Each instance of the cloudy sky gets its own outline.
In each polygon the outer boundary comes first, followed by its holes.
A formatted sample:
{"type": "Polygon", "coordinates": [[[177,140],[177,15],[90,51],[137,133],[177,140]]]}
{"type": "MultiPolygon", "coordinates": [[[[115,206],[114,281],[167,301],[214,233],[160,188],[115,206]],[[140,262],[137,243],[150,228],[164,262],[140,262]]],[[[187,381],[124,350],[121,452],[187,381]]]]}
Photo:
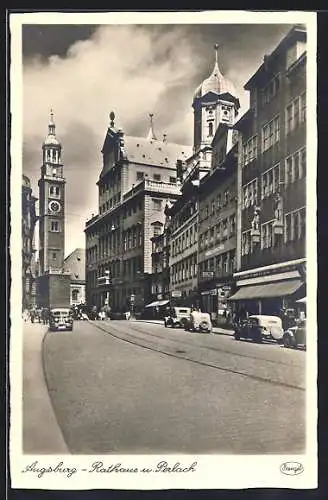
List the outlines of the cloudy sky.
{"type": "Polygon", "coordinates": [[[155,131],[160,138],[164,132],[170,141],[192,145],[193,115],[191,106],[193,93],[198,84],[211,73],[214,62],[214,43],[220,43],[219,62],[221,72],[233,82],[239,95],[243,113],[248,107],[248,96],[242,86],[261,64],[265,53],[270,53],[292,26],[285,24],[260,24],[170,25],[23,25],[23,60],[24,138],[23,161],[24,173],[30,177],[36,196],[41,164],[41,146],[46,135],[50,108],[54,108],[58,139],[62,141],[66,186],[66,254],[85,244],[83,229],[86,221],[97,209],[97,194],[96,183],[101,167],[101,149],[109,121],[109,112],[114,109],[116,116],[116,125],[122,127],[127,135],[147,136],[148,128],[148,113],[154,113],[155,131]]]}

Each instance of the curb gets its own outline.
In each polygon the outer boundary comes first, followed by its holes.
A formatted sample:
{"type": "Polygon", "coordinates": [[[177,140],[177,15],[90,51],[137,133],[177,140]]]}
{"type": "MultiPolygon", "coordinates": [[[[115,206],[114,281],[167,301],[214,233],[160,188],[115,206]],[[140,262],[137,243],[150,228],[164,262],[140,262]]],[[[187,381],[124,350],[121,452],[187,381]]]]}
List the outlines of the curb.
{"type": "MultiPolygon", "coordinates": [[[[213,333],[217,335],[220,335],[233,336],[234,334],[233,330],[230,330],[220,329],[216,327],[213,328],[213,333]]],[[[148,320],[129,320],[138,323],[146,323],[158,325],[163,325],[163,322],[148,320]]]]}
{"type": "MultiPolygon", "coordinates": [[[[25,384],[24,390],[23,429],[23,445],[24,453],[29,454],[70,454],[68,448],[57,420],[48,389],[45,370],[44,349],[44,343],[48,333],[45,325],[39,325],[43,327],[38,336],[33,339],[33,348],[29,351],[28,344],[23,346],[23,356],[29,355],[27,359],[23,358],[24,385],[25,384]]],[[[29,334],[23,330],[24,337],[29,334]]]]}

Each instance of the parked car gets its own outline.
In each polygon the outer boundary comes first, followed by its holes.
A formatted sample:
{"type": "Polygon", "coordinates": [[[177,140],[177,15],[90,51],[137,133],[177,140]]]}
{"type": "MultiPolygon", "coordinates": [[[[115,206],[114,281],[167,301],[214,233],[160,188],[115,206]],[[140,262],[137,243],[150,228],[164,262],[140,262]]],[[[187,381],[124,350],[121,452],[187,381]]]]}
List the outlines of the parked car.
{"type": "Polygon", "coordinates": [[[191,310],[191,308],[187,307],[172,307],[164,318],[164,326],[167,327],[184,327],[190,316],[191,310]]]}
{"type": "Polygon", "coordinates": [[[192,311],[190,314],[189,319],[186,324],[185,326],[185,330],[188,331],[197,331],[207,333],[211,333],[213,328],[212,325],[211,318],[209,313],[205,313],[198,311],[192,311]]]}
{"type": "Polygon", "coordinates": [[[64,330],[73,331],[73,317],[72,312],[70,308],[54,308],[50,310],[49,321],[49,330],[52,331],[64,330]]]}
{"type": "Polygon", "coordinates": [[[240,340],[240,338],[249,338],[256,342],[261,342],[264,340],[274,340],[278,342],[282,342],[283,334],[282,321],[280,317],[276,316],[262,315],[252,315],[246,320],[234,324],[234,336],[236,340],[240,340]]]}
{"type": "Polygon", "coordinates": [[[289,328],[284,332],[283,339],[283,343],[285,347],[294,348],[301,346],[306,347],[306,320],[304,319],[294,326],[289,328]]]}
{"type": "Polygon", "coordinates": [[[119,311],[111,311],[109,315],[109,318],[112,320],[125,320],[127,319],[126,314],[125,312],[119,311]]]}

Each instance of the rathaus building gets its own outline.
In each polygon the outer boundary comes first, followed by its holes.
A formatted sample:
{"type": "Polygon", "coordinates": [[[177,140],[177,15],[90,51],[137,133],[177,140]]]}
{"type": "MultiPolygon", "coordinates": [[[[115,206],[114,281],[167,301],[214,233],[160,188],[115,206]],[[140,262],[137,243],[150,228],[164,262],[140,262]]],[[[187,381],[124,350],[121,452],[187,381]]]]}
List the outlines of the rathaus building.
{"type": "Polygon", "coordinates": [[[161,140],[155,135],[152,117],[150,114],[150,127],[148,135],[144,137],[135,137],[126,135],[123,130],[115,126],[115,116],[112,111],[102,151],[102,167],[97,184],[99,207],[98,213],[88,220],[85,227],[86,243],[86,299],[88,304],[100,307],[107,303],[116,311],[122,311],[134,305],[135,310],[141,309],[150,301],[152,294],[151,285],[152,263],[151,259],[152,249],[151,238],[163,232],[165,221],[164,209],[167,204],[173,204],[180,195],[180,187],[177,182],[176,161],[184,162],[191,154],[190,147],[169,142],[165,134],[161,140]]]}

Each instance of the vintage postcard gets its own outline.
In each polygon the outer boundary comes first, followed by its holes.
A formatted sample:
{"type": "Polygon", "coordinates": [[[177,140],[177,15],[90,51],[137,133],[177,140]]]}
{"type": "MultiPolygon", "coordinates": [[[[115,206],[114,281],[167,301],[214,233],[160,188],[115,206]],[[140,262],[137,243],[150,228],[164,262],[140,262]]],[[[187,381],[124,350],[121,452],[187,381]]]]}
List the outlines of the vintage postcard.
{"type": "Polygon", "coordinates": [[[242,11],[89,13],[10,12],[11,214],[10,447],[10,468],[13,488],[68,490],[107,489],[209,489],[274,488],[307,489],[317,487],[316,214],[316,13],[307,12],[252,12],[242,11]]]}

